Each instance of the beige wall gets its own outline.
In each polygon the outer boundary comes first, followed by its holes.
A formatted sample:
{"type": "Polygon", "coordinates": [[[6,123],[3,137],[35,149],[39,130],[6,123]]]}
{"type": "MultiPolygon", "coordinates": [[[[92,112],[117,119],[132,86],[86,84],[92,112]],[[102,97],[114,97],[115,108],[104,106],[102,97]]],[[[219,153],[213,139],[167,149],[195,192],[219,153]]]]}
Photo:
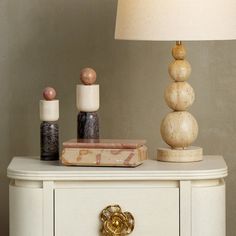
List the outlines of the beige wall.
{"type": "MultiPolygon", "coordinates": [[[[1,153],[0,164],[0,236],[8,236],[8,181],[6,177],[6,168],[12,157],[18,155],[39,155],[39,128],[38,103],[42,89],[48,85],[54,86],[58,92],[61,104],[61,116],[60,120],[61,136],[61,141],[74,137],[76,130],[75,86],[78,81],[80,68],[89,65],[95,68],[98,73],[98,81],[101,86],[101,108],[100,112],[102,135],[108,138],[147,138],[151,158],[154,158],[156,148],[163,145],[159,132],[159,125],[164,114],[168,111],[162,98],[163,90],[168,83],[167,66],[171,60],[170,51],[173,43],[151,42],[129,42],[113,40],[116,9],[116,0],[0,0],[0,124],[1,136],[0,149],[1,153]]],[[[235,185],[236,167],[235,147],[236,141],[236,41],[229,42],[203,42],[187,43],[189,59],[193,66],[193,73],[190,82],[195,89],[197,96],[196,102],[191,110],[198,120],[200,125],[200,134],[196,144],[204,147],[205,154],[223,154],[228,164],[230,173],[227,179],[228,236],[234,236],[236,229],[235,223],[236,211],[236,189],[235,185]]]]}

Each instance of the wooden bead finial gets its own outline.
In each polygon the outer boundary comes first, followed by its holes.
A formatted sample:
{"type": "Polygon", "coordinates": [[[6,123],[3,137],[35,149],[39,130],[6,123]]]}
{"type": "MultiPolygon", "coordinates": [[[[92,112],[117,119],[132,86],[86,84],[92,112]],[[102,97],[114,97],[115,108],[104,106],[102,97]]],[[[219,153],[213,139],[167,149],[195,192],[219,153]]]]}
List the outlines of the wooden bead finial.
{"type": "Polygon", "coordinates": [[[43,96],[45,100],[50,101],[54,99],[55,99],[56,95],[56,92],[54,88],[50,87],[46,87],[43,91],[43,96]]]}
{"type": "Polygon", "coordinates": [[[95,83],[96,82],[96,78],[97,76],[95,70],[94,70],[91,68],[85,68],[81,70],[80,77],[81,82],[85,85],[91,85],[95,83]]]}

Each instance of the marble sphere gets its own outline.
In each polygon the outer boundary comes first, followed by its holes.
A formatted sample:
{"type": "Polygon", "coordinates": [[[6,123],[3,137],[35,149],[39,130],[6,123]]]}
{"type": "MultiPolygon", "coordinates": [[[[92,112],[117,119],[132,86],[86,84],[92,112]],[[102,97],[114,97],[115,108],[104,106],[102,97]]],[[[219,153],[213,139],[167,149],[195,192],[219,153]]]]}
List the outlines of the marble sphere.
{"type": "Polygon", "coordinates": [[[91,85],[95,83],[96,81],[96,76],[97,78],[96,71],[91,68],[85,68],[81,70],[80,74],[80,78],[81,82],[85,85],[91,85]]]}
{"type": "Polygon", "coordinates": [[[46,87],[43,91],[43,96],[45,100],[50,101],[54,99],[55,99],[56,95],[56,92],[54,88],[50,87],[46,87]]]}
{"type": "Polygon", "coordinates": [[[188,61],[184,60],[175,60],[170,64],[168,69],[170,77],[174,80],[179,82],[184,81],[185,81],[190,77],[191,71],[191,66],[188,61]]]}
{"type": "Polygon", "coordinates": [[[183,111],[185,110],[193,104],[195,97],[194,91],[190,84],[186,82],[173,82],[166,88],[164,97],[167,104],[170,108],[176,111],[183,111]]]}
{"type": "Polygon", "coordinates": [[[184,148],[189,146],[194,142],[197,137],[198,133],[198,125],[196,120],[189,112],[185,111],[181,111],[179,112],[172,112],[168,114],[167,115],[163,120],[161,126],[161,135],[163,139],[167,144],[173,148],[184,148]]]}

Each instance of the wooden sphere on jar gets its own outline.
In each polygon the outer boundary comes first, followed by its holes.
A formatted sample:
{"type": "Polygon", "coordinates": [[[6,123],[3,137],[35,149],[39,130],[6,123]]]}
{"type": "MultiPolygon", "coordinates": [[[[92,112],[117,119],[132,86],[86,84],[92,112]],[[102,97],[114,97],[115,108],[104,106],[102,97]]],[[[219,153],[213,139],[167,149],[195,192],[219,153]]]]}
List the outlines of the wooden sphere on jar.
{"type": "Polygon", "coordinates": [[[190,77],[191,71],[191,66],[188,61],[184,60],[175,60],[170,64],[168,69],[170,77],[176,81],[181,82],[185,81],[190,77]]]}
{"type": "Polygon", "coordinates": [[[193,104],[195,97],[194,91],[190,84],[186,82],[173,82],[166,88],[164,97],[167,104],[170,108],[176,111],[184,111],[193,104]]]}
{"type": "Polygon", "coordinates": [[[179,111],[181,112],[172,112],[167,115],[163,120],[161,126],[161,135],[163,139],[167,144],[173,148],[182,148],[190,146],[195,140],[197,138],[198,132],[198,125],[196,120],[189,112],[183,111],[179,111]]]}
{"type": "Polygon", "coordinates": [[[185,47],[181,44],[178,44],[174,46],[172,50],[172,56],[177,60],[184,60],[186,56],[186,51],[185,47]]]}

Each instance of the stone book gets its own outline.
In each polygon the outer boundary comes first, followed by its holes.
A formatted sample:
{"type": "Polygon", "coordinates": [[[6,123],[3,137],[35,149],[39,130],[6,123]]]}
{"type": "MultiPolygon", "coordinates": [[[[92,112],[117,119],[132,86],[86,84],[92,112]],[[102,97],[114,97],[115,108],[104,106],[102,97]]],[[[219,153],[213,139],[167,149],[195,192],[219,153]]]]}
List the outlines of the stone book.
{"type": "Polygon", "coordinates": [[[141,147],[131,149],[117,148],[86,148],[64,147],[61,158],[62,164],[66,165],[85,166],[110,166],[129,167],[133,167],[137,166],[141,164],[148,159],[148,154],[146,145],[139,146],[141,147]]]}

